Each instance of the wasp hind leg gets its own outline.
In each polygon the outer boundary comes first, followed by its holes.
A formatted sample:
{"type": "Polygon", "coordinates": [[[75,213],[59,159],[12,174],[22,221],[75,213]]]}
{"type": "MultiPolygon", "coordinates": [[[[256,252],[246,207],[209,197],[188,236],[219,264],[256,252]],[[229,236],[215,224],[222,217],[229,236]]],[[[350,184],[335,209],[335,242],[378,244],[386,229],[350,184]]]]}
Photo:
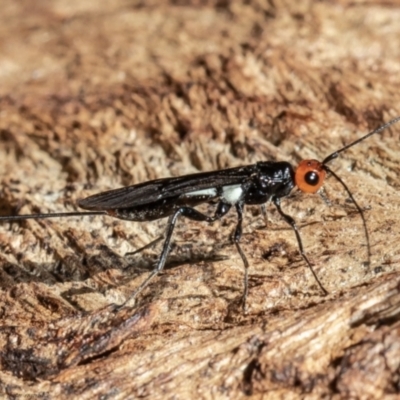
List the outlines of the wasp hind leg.
{"type": "Polygon", "coordinates": [[[242,260],[244,267],[244,279],[242,301],[241,299],[243,312],[246,313],[247,309],[246,303],[248,295],[248,274],[249,264],[246,256],[239,244],[242,234],[242,229],[243,211],[244,203],[237,203],[235,206],[237,212],[238,218],[237,226],[233,235],[233,241],[242,260]]]}
{"type": "MultiPolygon", "coordinates": [[[[127,305],[132,300],[136,298],[150,282],[155,277],[163,270],[169,253],[172,236],[177,221],[180,216],[183,216],[189,219],[204,222],[208,222],[210,223],[220,218],[228,212],[231,206],[228,204],[220,202],[214,215],[210,216],[204,214],[191,207],[179,207],[169,218],[165,234],[159,238],[155,239],[158,240],[163,237],[165,238],[160,257],[155,268],[150,274],[132,294],[120,307],[127,305]]],[[[145,246],[153,245],[154,241],[145,246]]]]}
{"type": "Polygon", "coordinates": [[[132,252],[129,252],[125,253],[125,256],[132,256],[138,254],[147,249],[152,247],[163,239],[164,239],[164,235],[162,235],[148,243],[147,244],[132,252]]]}

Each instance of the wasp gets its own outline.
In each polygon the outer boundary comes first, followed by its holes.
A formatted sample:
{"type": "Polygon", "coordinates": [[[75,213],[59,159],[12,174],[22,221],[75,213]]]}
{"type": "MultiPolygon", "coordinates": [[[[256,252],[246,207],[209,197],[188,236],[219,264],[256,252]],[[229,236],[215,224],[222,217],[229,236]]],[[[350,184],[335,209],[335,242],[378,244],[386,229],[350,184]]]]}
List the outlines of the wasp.
{"type": "Polygon", "coordinates": [[[399,116],[324,158],[322,162],[312,159],[304,160],[295,168],[288,162],[261,161],[251,165],[153,180],[93,195],[78,201],[77,205],[81,208],[90,211],[8,216],[1,216],[0,221],[16,221],[34,219],[99,215],[107,215],[124,220],[144,222],[168,217],[162,249],[155,268],[124,304],[137,296],[164,267],[170,250],[171,241],[176,224],[180,218],[211,223],[224,217],[231,209],[235,210],[237,217],[236,227],[233,233],[233,242],[244,264],[244,276],[242,304],[245,311],[248,292],[248,276],[249,262],[240,245],[244,209],[245,205],[260,205],[265,214],[265,204],[271,202],[276,208],[279,214],[293,230],[296,237],[300,253],[324,295],[328,293],[319,279],[306,255],[299,230],[294,219],[282,210],[281,200],[289,195],[295,187],[305,193],[316,193],[322,186],[328,173],[334,177],[342,186],[357,209],[363,222],[369,252],[369,236],[363,211],[356,201],[347,185],[327,164],[338,157],[341,153],[370,137],[383,131],[400,120],[399,116]],[[203,203],[215,204],[215,211],[210,215],[198,211],[195,207],[203,203]]]}

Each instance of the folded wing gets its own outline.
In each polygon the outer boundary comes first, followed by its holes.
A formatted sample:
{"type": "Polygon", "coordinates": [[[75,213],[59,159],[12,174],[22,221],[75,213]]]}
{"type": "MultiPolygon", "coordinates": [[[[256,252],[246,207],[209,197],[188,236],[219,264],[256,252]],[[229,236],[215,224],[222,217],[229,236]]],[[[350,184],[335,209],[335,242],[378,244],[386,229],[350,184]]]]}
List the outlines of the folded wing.
{"type": "Polygon", "coordinates": [[[250,166],[207,172],[154,180],[130,186],[104,192],[87,197],[78,201],[79,207],[90,210],[108,210],[135,207],[140,205],[149,204],[158,200],[179,196],[192,192],[212,188],[218,188],[230,185],[239,184],[249,178],[255,168],[253,164],[250,166]]]}

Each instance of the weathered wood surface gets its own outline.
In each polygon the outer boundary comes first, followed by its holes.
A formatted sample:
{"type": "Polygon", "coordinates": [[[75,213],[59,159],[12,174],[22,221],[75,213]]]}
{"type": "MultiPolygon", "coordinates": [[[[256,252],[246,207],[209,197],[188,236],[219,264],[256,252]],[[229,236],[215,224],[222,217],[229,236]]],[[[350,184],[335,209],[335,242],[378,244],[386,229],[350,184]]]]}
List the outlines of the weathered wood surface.
{"type": "MultiPolygon", "coordinates": [[[[330,208],[318,197],[295,193],[282,204],[299,224],[306,250],[329,294],[323,298],[298,253],[295,237],[273,209],[269,210],[269,224],[266,228],[257,209],[247,208],[243,247],[251,260],[249,314],[243,316],[237,304],[242,292],[243,267],[228,238],[236,220],[234,214],[213,225],[180,221],[167,270],[144,291],[135,307],[116,312],[113,305],[122,303],[143,279],[155,260],[159,247],[128,259],[125,255],[161,234],[166,220],[145,224],[125,222],[105,217],[36,221],[0,225],[0,362],[0,396],[4,398],[206,398],[291,398],[352,397],[364,398],[395,397],[399,391],[400,337],[399,231],[400,227],[400,126],[395,127],[347,152],[330,166],[343,178],[366,213],[371,240],[372,263],[366,267],[366,250],[361,221],[345,194],[331,178],[325,186],[330,208]]],[[[259,160],[284,160],[296,163],[303,158],[321,158],[400,113],[400,9],[396,2],[172,1],[1,1],[0,5],[0,206],[1,214],[72,211],[76,200],[90,194],[155,178],[253,163],[259,160]]]]}

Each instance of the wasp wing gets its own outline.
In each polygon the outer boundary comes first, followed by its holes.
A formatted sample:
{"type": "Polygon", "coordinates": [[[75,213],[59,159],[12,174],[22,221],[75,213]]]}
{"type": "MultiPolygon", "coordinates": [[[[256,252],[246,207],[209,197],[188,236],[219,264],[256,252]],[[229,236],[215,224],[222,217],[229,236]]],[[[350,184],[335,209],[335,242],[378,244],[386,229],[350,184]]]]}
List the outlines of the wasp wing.
{"type": "Polygon", "coordinates": [[[205,189],[215,188],[242,183],[255,171],[255,165],[247,166],[187,175],[176,177],[158,179],[93,195],[78,201],[78,206],[84,209],[93,210],[108,210],[135,207],[141,205],[150,204],[155,201],[173,197],[178,197],[184,194],[205,189]]]}
{"type": "Polygon", "coordinates": [[[128,208],[151,203],[158,200],[173,197],[178,197],[187,193],[204,189],[215,188],[235,184],[239,184],[249,177],[253,170],[253,166],[248,166],[208,172],[186,175],[178,177],[164,178],[150,181],[97,194],[78,201],[78,204],[81,208],[93,210],[106,210],[122,208],[128,208]]]}

